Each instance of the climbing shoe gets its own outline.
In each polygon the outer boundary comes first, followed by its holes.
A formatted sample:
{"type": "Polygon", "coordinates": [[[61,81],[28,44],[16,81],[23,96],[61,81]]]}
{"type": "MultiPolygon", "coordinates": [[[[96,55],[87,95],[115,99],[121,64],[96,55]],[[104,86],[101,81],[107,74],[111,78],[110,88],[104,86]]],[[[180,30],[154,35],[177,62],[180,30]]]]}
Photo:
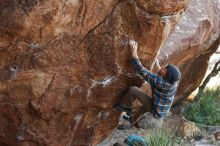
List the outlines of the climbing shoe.
{"type": "Polygon", "coordinates": [[[132,109],[131,108],[126,106],[127,105],[120,104],[116,104],[116,106],[115,106],[117,110],[123,112],[123,111],[127,113],[127,115],[132,116],[132,109]]]}
{"type": "Polygon", "coordinates": [[[127,114],[126,114],[122,116],[123,119],[129,121],[131,124],[132,118],[132,116],[130,116],[127,114]]]}

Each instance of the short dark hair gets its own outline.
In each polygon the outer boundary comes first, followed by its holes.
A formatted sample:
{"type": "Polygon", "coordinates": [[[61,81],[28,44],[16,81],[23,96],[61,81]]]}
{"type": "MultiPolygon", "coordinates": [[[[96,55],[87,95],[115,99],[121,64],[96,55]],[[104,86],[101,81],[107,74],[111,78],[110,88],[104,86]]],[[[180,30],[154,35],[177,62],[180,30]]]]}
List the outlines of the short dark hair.
{"type": "Polygon", "coordinates": [[[174,84],[175,82],[179,81],[181,77],[181,73],[179,69],[175,65],[171,64],[167,65],[166,68],[167,70],[165,78],[170,84],[174,84]]]}

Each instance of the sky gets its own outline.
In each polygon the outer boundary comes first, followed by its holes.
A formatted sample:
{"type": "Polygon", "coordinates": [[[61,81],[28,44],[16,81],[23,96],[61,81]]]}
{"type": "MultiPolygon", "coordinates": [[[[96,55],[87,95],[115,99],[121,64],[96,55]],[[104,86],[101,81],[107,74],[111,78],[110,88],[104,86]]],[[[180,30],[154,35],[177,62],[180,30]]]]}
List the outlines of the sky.
{"type": "MultiPolygon", "coordinates": [[[[210,73],[213,68],[215,64],[220,58],[220,54],[213,54],[211,58],[210,57],[209,65],[209,69],[207,71],[206,76],[210,73]]],[[[220,73],[215,77],[211,78],[211,79],[207,85],[207,87],[208,87],[212,88],[217,86],[220,85],[220,73]]],[[[220,52],[220,47],[219,45],[218,52],[220,52]]]]}

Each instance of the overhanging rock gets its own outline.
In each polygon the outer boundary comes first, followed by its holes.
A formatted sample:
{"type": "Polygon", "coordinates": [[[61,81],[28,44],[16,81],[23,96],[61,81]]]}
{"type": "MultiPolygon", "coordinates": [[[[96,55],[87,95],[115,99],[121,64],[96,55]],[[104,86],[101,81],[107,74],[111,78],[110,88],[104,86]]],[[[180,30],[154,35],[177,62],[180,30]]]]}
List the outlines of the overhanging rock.
{"type": "Polygon", "coordinates": [[[61,1],[55,0],[26,0],[22,1],[8,0],[0,0],[0,70],[1,74],[0,81],[0,145],[12,146],[21,145],[74,146],[95,145],[108,135],[117,125],[120,113],[116,112],[113,106],[120,100],[131,85],[141,86],[142,82],[134,73],[130,63],[130,54],[127,44],[127,38],[136,40],[140,47],[138,51],[141,60],[146,67],[152,68],[156,58],[160,59],[162,64],[173,63],[179,66],[183,73],[183,77],[177,99],[183,98],[197,87],[204,75],[206,64],[202,68],[202,73],[198,74],[198,70],[192,71],[193,66],[201,61],[206,62],[211,54],[215,51],[215,47],[211,47],[219,35],[219,2],[215,0],[192,0],[189,4],[189,0],[173,0],[159,1],[151,0],[147,1],[141,0],[92,0],[88,1],[80,0],[65,0],[61,1]]]}

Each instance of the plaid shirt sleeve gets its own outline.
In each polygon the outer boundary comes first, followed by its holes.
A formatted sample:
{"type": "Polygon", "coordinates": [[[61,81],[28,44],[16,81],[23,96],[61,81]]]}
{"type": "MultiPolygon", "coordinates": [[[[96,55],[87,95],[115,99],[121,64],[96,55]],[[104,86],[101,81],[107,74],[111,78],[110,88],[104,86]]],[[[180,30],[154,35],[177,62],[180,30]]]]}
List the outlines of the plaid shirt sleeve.
{"type": "Polygon", "coordinates": [[[149,83],[154,86],[158,86],[158,85],[162,84],[163,80],[162,82],[162,77],[159,76],[151,72],[147,69],[143,67],[139,59],[137,58],[133,58],[132,61],[132,63],[134,67],[138,74],[139,74],[149,83]]]}

